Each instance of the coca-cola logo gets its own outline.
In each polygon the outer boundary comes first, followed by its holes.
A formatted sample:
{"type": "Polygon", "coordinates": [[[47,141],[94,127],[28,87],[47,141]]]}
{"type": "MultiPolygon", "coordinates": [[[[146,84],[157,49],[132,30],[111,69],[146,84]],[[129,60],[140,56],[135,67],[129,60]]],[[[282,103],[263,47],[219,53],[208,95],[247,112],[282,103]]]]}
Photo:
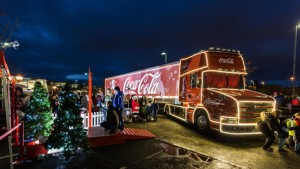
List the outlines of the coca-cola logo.
{"type": "Polygon", "coordinates": [[[223,101],[220,99],[214,99],[214,100],[210,98],[209,98],[205,100],[204,103],[206,105],[211,105],[215,106],[224,105],[224,103],[220,103],[223,101]]]}
{"type": "Polygon", "coordinates": [[[219,63],[230,64],[234,64],[234,59],[230,58],[220,58],[219,61],[219,63]]]}
{"type": "MultiPolygon", "coordinates": [[[[129,89],[132,91],[136,91],[137,93],[137,94],[141,95],[158,94],[159,84],[159,82],[157,82],[157,79],[159,79],[161,74],[161,72],[156,72],[155,74],[149,73],[145,74],[141,79],[136,80],[132,79],[129,77],[126,78],[123,88],[125,89],[129,89]],[[150,80],[150,84],[149,82],[150,80]]],[[[125,92],[126,94],[126,91],[125,92]]]]}

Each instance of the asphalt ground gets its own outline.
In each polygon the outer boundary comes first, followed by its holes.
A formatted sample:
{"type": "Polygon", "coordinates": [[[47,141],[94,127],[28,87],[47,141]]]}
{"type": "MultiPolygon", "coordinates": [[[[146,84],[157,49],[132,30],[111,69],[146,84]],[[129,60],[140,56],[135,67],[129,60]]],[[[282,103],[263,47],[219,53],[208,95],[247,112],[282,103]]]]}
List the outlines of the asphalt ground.
{"type": "MultiPolygon", "coordinates": [[[[160,169],[196,169],[228,168],[241,168],[241,167],[219,160],[201,154],[168,144],[157,139],[147,139],[143,140],[139,140],[129,141],[125,144],[113,145],[101,147],[97,147],[88,152],[80,152],[66,162],[61,154],[58,153],[46,156],[41,160],[35,159],[31,161],[26,161],[22,164],[13,166],[16,169],[99,169],[115,169],[119,168],[145,169],[153,168],[160,169]],[[165,150],[169,148],[168,152],[165,150]]],[[[0,169],[9,169],[9,158],[0,159],[0,169]]]]}
{"type": "MultiPolygon", "coordinates": [[[[262,146],[264,141],[264,137],[241,137],[239,138],[226,136],[215,133],[208,135],[202,134],[195,130],[192,125],[189,125],[164,116],[159,116],[158,122],[148,122],[126,123],[126,127],[146,129],[156,135],[156,138],[152,139],[138,140],[128,141],[124,144],[106,146],[93,148],[87,153],[80,152],[66,162],[59,153],[46,156],[43,160],[37,160],[19,165],[13,166],[17,169],[89,169],[132,168],[159,168],[189,169],[202,168],[209,169],[222,168],[227,169],[244,168],[265,169],[270,168],[275,169],[290,168],[288,169],[298,168],[299,155],[293,153],[293,149],[288,149],[288,154],[283,154],[276,151],[276,142],[273,144],[274,152],[267,152],[262,150],[262,146]]],[[[4,169],[9,168],[9,158],[0,158],[0,169],[4,169]]],[[[2,157],[7,151],[7,141],[1,141],[0,146],[1,151],[0,154],[2,157]]],[[[13,152],[17,153],[17,149],[13,152]]]]}
{"type": "MultiPolygon", "coordinates": [[[[153,139],[136,140],[128,141],[124,144],[120,144],[93,148],[87,152],[79,152],[73,157],[67,161],[63,157],[61,153],[55,153],[50,155],[46,155],[43,159],[24,160],[22,164],[14,165],[14,169],[99,169],[97,168],[106,169],[115,169],[119,168],[126,169],[124,168],[132,169],[147,169],[151,168],[162,169],[182,169],[196,169],[224,168],[242,168],[233,164],[204,155],[191,150],[176,146],[163,141],[157,137],[153,139]]],[[[0,143],[1,154],[0,163],[0,169],[9,169],[9,158],[7,157],[8,153],[7,140],[2,140],[0,143]]],[[[145,127],[146,122],[141,122],[139,123],[127,123],[125,127],[136,127],[141,128],[145,127]]],[[[14,146],[14,159],[18,159],[18,148],[14,146]]],[[[156,123],[152,122],[150,123],[154,124],[156,123]]]]}

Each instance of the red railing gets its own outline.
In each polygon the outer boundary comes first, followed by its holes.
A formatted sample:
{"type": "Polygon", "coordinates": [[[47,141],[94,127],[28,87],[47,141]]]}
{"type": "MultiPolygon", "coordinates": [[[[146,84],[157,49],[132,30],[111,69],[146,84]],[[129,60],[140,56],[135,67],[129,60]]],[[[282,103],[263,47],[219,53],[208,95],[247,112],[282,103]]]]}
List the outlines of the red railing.
{"type": "MultiPolygon", "coordinates": [[[[20,150],[19,148],[20,152],[19,151],[20,155],[20,159],[18,160],[23,161],[24,159],[24,123],[23,121],[17,125],[2,135],[0,136],[0,140],[4,139],[7,136],[16,130],[17,131],[20,126],[20,142],[19,146],[20,150]]],[[[18,145],[18,142],[15,143],[18,145]]]]}

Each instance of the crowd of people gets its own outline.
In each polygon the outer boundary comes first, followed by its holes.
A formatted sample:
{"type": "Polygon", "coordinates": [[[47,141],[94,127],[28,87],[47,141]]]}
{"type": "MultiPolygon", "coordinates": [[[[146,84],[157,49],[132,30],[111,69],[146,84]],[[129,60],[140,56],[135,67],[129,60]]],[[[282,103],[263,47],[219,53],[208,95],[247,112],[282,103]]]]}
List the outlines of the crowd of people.
{"type": "Polygon", "coordinates": [[[275,133],[277,134],[278,142],[278,151],[284,153],[288,152],[283,147],[289,148],[293,148],[296,153],[300,153],[300,98],[298,95],[292,96],[285,95],[281,92],[274,92],[273,96],[276,100],[275,111],[271,112],[261,112],[260,116],[262,120],[258,122],[258,128],[266,138],[263,148],[265,150],[271,152],[273,151],[272,145],[275,139],[275,133]]]}
{"type": "Polygon", "coordinates": [[[300,153],[300,112],[294,114],[291,118],[287,118],[281,117],[281,112],[279,111],[275,111],[270,113],[268,112],[261,112],[260,117],[261,117],[261,121],[259,121],[257,126],[262,133],[266,138],[265,145],[264,143],[263,149],[267,151],[272,152],[274,148],[271,147],[274,142],[275,138],[275,132],[277,133],[278,141],[278,151],[284,153],[288,152],[284,149],[284,146],[288,147],[286,148],[292,147],[296,153],[300,153]]]}
{"type": "MultiPolygon", "coordinates": [[[[105,108],[107,110],[106,121],[101,125],[106,128],[111,129],[110,134],[115,134],[119,129],[120,131],[124,130],[124,122],[130,121],[134,122],[141,121],[156,121],[157,119],[158,105],[155,99],[148,99],[145,95],[140,98],[138,98],[135,94],[131,95],[123,93],[118,86],[113,89],[108,88],[105,93],[100,89],[92,95],[92,105],[93,109],[105,108]]],[[[28,90],[25,94],[20,86],[15,89],[15,106],[17,114],[21,119],[24,115],[24,110],[26,106],[28,106],[30,101],[32,90],[28,90]]],[[[48,95],[52,112],[54,116],[58,112],[59,106],[59,96],[58,92],[54,92],[48,95]]],[[[87,110],[89,100],[88,93],[84,92],[78,93],[73,92],[77,95],[77,101],[80,106],[82,110],[87,110]]]]}
{"type": "Polygon", "coordinates": [[[300,111],[300,99],[299,95],[292,96],[286,95],[285,95],[281,92],[274,92],[273,95],[276,101],[276,105],[275,108],[283,111],[287,111],[288,114],[293,114],[299,111],[300,111]]]}
{"type": "Polygon", "coordinates": [[[139,99],[135,94],[131,95],[127,94],[125,96],[117,85],[113,90],[108,88],[105,95],[102,100],[98,100],[100,103],[100,107],[102,105],[101,103],[104,101],[107,108],[107,116],[106,121],[102,122],[101,125],[103,127],[110,130],[109,134],[116,134],[117,130],[122,131],[124,130],[124,122],[127,121],[132,120],[132,122],[143,121],[157,121],[158,104],[157,104],[155,99],[149,99],[144,95],[139,99]]]}

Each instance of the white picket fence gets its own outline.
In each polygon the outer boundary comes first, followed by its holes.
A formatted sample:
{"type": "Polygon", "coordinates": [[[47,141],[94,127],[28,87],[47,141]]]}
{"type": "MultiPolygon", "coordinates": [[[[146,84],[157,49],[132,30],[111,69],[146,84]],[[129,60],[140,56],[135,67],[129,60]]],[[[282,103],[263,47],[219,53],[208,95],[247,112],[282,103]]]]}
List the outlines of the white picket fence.
{"type": "MultiPolygon", "coordinates": [[[[91,128],[92,127],[100,126],[101,123],[106,120],[106,117],[107,113],[105,109],[103,108],[101,108],[99,112],[92,112],[92,124],[91,128]]],[[[87,110],[81,110],[81,117],[83,118],[82,123],[85,129],[87,129],[89,127],[88,124],[88,115],[87,110]]],[[[57,117],[56,113],[53,117],[53,118],[57,118],[57,117]]]]}
{"type": "MultiPolygon", "coordinates": [[[[92,125],[91,127],[101,126],[100,125],[101,123],[106,120],[106,111],[100,111],[98,112],[92,112],[92,125]]],[[[86,113],[82,113],[81,116],[83,119],[83,125],[86,130],[89,126],[88,125],[88,113],[84,112],[86,113]]]]}

